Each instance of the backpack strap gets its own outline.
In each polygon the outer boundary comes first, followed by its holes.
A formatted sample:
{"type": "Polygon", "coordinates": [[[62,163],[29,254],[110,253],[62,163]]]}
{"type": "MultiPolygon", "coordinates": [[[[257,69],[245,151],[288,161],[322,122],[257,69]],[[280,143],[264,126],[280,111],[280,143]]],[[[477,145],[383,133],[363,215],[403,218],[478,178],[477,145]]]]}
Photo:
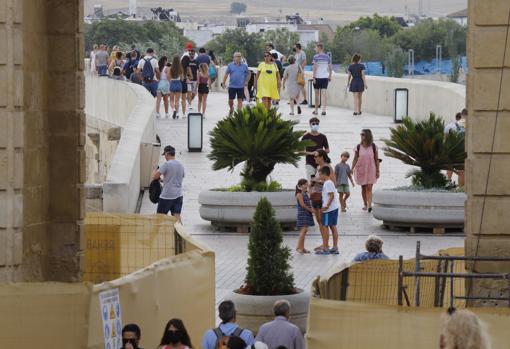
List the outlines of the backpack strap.
{"type": "Polygon", "coordinates": [[[224,335],[220,328],[218,327],[213,329],[214,334],[217,336],[217,341],[219,341],[224,335]]]}
{"type": "Polygon", "coordinates": [[[356,148],[357,153],[359,154],[360,150],[360,144],[358,144],[356,148]]]}
{"type": "Polygon", "coordinates": [[[240,337],[241,333],[245,330],[243,328],[237,327],[234,331],[231,336],[240,337]]]}

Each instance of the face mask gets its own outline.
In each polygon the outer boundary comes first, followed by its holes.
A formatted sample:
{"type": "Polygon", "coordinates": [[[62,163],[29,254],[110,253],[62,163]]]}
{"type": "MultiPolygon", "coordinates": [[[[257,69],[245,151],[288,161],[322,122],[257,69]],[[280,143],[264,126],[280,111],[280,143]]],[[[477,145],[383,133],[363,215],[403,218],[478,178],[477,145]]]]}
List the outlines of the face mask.
{"type": "Polygon", "coordinates": [[[311,125],[311,130],[314,132],[318,132],[319,130],[319,125],[311,125]]]}

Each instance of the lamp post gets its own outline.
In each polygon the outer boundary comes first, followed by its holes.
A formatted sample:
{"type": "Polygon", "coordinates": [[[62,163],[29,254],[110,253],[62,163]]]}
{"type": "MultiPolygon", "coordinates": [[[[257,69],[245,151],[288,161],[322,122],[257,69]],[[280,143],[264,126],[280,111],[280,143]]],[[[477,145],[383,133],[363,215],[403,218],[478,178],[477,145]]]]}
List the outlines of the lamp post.
{"type": "Polygon", "coordinates": [[[436,45],[436,69],[439,75],[440,73],[441,75],[442,61],[442,45],[436,45]]]}
{"type": "Polygon", "coordinates": [[[413,49],[409,49],[408,54],[408,74],[410,77],[414,77],[415,56],[413,49]]]}

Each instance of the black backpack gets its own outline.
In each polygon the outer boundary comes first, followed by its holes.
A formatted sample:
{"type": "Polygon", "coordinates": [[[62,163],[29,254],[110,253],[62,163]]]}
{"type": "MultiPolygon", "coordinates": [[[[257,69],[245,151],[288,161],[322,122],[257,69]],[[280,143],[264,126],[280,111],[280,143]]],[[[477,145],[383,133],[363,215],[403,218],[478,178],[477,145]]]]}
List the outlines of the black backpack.
{"type": "Polygon", "coordinates": [[[215,349],[225,349],[227,348],[227,344],[230,337],[240,337],[240,336],[244,329],[237,327],[231,335],[225,335],[221,330],[219,327],[212,329],[215,334],[217,338],[215,349]]]}
{"type": "Polygon", "coordinates": [[[159,202],[159,198],[161,194],[162,188],[161,184],[159,179],[155,179],[150,183],[149,190],[149,197],[151,202],[153,203],[157,203],[159,202]]]}

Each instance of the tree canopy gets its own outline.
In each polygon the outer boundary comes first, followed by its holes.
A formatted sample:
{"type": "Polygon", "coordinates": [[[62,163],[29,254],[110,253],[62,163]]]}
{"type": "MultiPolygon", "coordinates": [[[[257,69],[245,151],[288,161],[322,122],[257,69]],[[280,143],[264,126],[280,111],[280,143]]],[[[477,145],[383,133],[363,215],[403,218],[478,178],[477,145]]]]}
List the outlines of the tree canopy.
{"type": "Polygon", "coordinates": [[[230,6],[230,12],[233,14],[240,14],[247,11],[247,6],[245,3],[237,2],[232,2],[230,6]]]}

